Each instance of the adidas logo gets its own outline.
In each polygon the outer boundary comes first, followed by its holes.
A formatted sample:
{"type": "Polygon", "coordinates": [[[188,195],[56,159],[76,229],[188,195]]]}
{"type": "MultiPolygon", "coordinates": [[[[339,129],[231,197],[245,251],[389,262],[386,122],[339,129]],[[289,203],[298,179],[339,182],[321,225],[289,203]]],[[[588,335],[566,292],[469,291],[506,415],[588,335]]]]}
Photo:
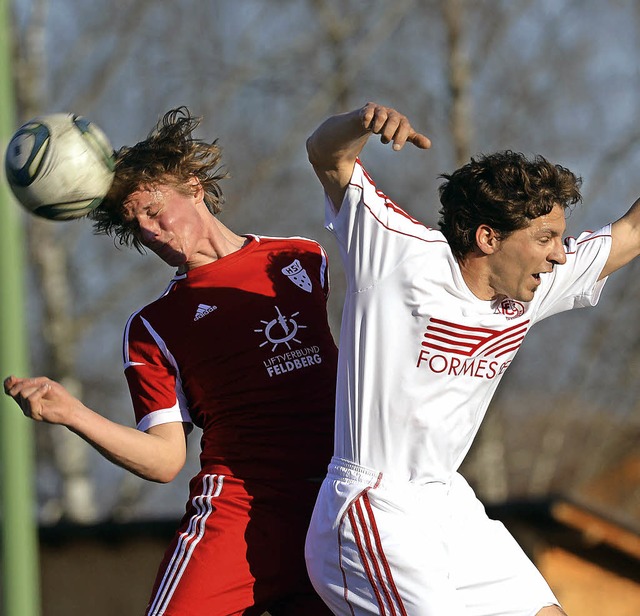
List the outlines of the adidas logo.
{"type": "Polygon", "coordinates": [[[205,304],[199,304],[194,319],[196,321],[211,313],[217,309],[217,306],[213,306],[205,304]]]}

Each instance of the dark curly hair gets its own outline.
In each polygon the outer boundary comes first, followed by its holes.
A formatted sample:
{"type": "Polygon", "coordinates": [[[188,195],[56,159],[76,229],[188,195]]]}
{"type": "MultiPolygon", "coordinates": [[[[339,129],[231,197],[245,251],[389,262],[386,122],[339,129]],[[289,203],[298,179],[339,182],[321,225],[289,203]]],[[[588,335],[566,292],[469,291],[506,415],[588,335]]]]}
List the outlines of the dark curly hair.
{"type": "Polygon", "coordinates": [[[446,181],[440,185],[439,190],[441,204],[439,226],[456,257],[461,259],[475,248],[475,232],[482,223],[488,225],[504,238],[519,229],[527,227],[531,220],[550,213],[555,205],[559,205],[566,209],[581,201],[580,188],[583,180],[561,165],[554,165],[539,154],[530,160],[522,154],[509,150],[477,157],[451,174],[441,174],[446,181]]]}
{"type": "Polygon", "coordinates": [[[221,150],[216,141],[207,143],[192,136],[193,131],[201,123],[201,118],[193,117],[187,107],[181,106],[167,112],[146,139],[133,146],[124,146],[116,152],[115,177],[109,192],[100,205],[89,214],[95,234],[104,234],[114,237],[119,245],[133,246],[142,253],[143,247],[136,234],[136,224],[125,218],[123,206],[129,196],[141,188],[152,188],[159,184],[166,184],[186,195],[193,194],[189,181],[194,177],[198,179],[204,190],[204,202],[213,215],[220,213],[224,198],[218,182],[229,176],[221,166],[221,150]]]}

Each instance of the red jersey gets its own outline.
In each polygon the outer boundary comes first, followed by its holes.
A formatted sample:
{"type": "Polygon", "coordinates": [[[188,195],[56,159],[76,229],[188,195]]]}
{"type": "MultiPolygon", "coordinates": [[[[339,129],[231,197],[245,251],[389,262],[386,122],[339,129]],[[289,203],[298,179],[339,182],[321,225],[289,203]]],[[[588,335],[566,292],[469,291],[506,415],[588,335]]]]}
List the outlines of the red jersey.
{"type": "Polygon", "coordinates": [[[332,453],[337,350],[328,325],[326,305],[329,289],[326,253],[317,242],[301,238],[272,238],[252,236],[243,248],[216,261],[175,276],[162,296],[129,317],[124,336],[125,373],[129,386],[138,428],[144,431],[155,425],[171,422],[189,422],[202,429],[201,464],[203,471],[247,478],[310,477],[323,476],[332,453]]]}

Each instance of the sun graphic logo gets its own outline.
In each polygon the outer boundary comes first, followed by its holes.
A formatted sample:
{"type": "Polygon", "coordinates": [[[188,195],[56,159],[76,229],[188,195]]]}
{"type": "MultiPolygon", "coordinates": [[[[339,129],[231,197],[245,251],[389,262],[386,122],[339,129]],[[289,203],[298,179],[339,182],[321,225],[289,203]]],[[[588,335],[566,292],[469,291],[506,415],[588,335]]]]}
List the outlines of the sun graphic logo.
{"type": "Polygon", "coordinates": [[[275,308],[277,315],[275,318],[269,321],[262,320],[260,321],[265,327],[253,330],[258,333],[262,333],[266,339],[259,347],[263,347],[268,344],[272,344],[271,352],[275,351],[279,345],[283,344],[291,351],[291,346],[290,342],[301,344],[300,340],[295,337],[300,329],[306,329],[306,325],[300,325],[295,318],[301,313],[296,312],[289,316],[284,316],[277,306],[275,308]]]}

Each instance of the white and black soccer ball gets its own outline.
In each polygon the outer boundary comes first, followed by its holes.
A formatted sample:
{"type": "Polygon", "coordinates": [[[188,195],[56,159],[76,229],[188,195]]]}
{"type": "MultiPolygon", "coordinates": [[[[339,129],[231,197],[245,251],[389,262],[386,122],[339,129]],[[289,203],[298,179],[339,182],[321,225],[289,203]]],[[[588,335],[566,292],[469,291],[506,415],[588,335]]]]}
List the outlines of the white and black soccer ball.
{"type": "Polygon", "coordinates": [[[29,211],[38,216],[53,220],[68,220],[83,217],[100,204],[113,182],[115,166],[114,152],[109,140],[99,127],[85,118],[69,113],[57,113],[40,116],[26,123],[15,132],[8,145],[5,158],[6,179],[18,201],[29,211]]]}

